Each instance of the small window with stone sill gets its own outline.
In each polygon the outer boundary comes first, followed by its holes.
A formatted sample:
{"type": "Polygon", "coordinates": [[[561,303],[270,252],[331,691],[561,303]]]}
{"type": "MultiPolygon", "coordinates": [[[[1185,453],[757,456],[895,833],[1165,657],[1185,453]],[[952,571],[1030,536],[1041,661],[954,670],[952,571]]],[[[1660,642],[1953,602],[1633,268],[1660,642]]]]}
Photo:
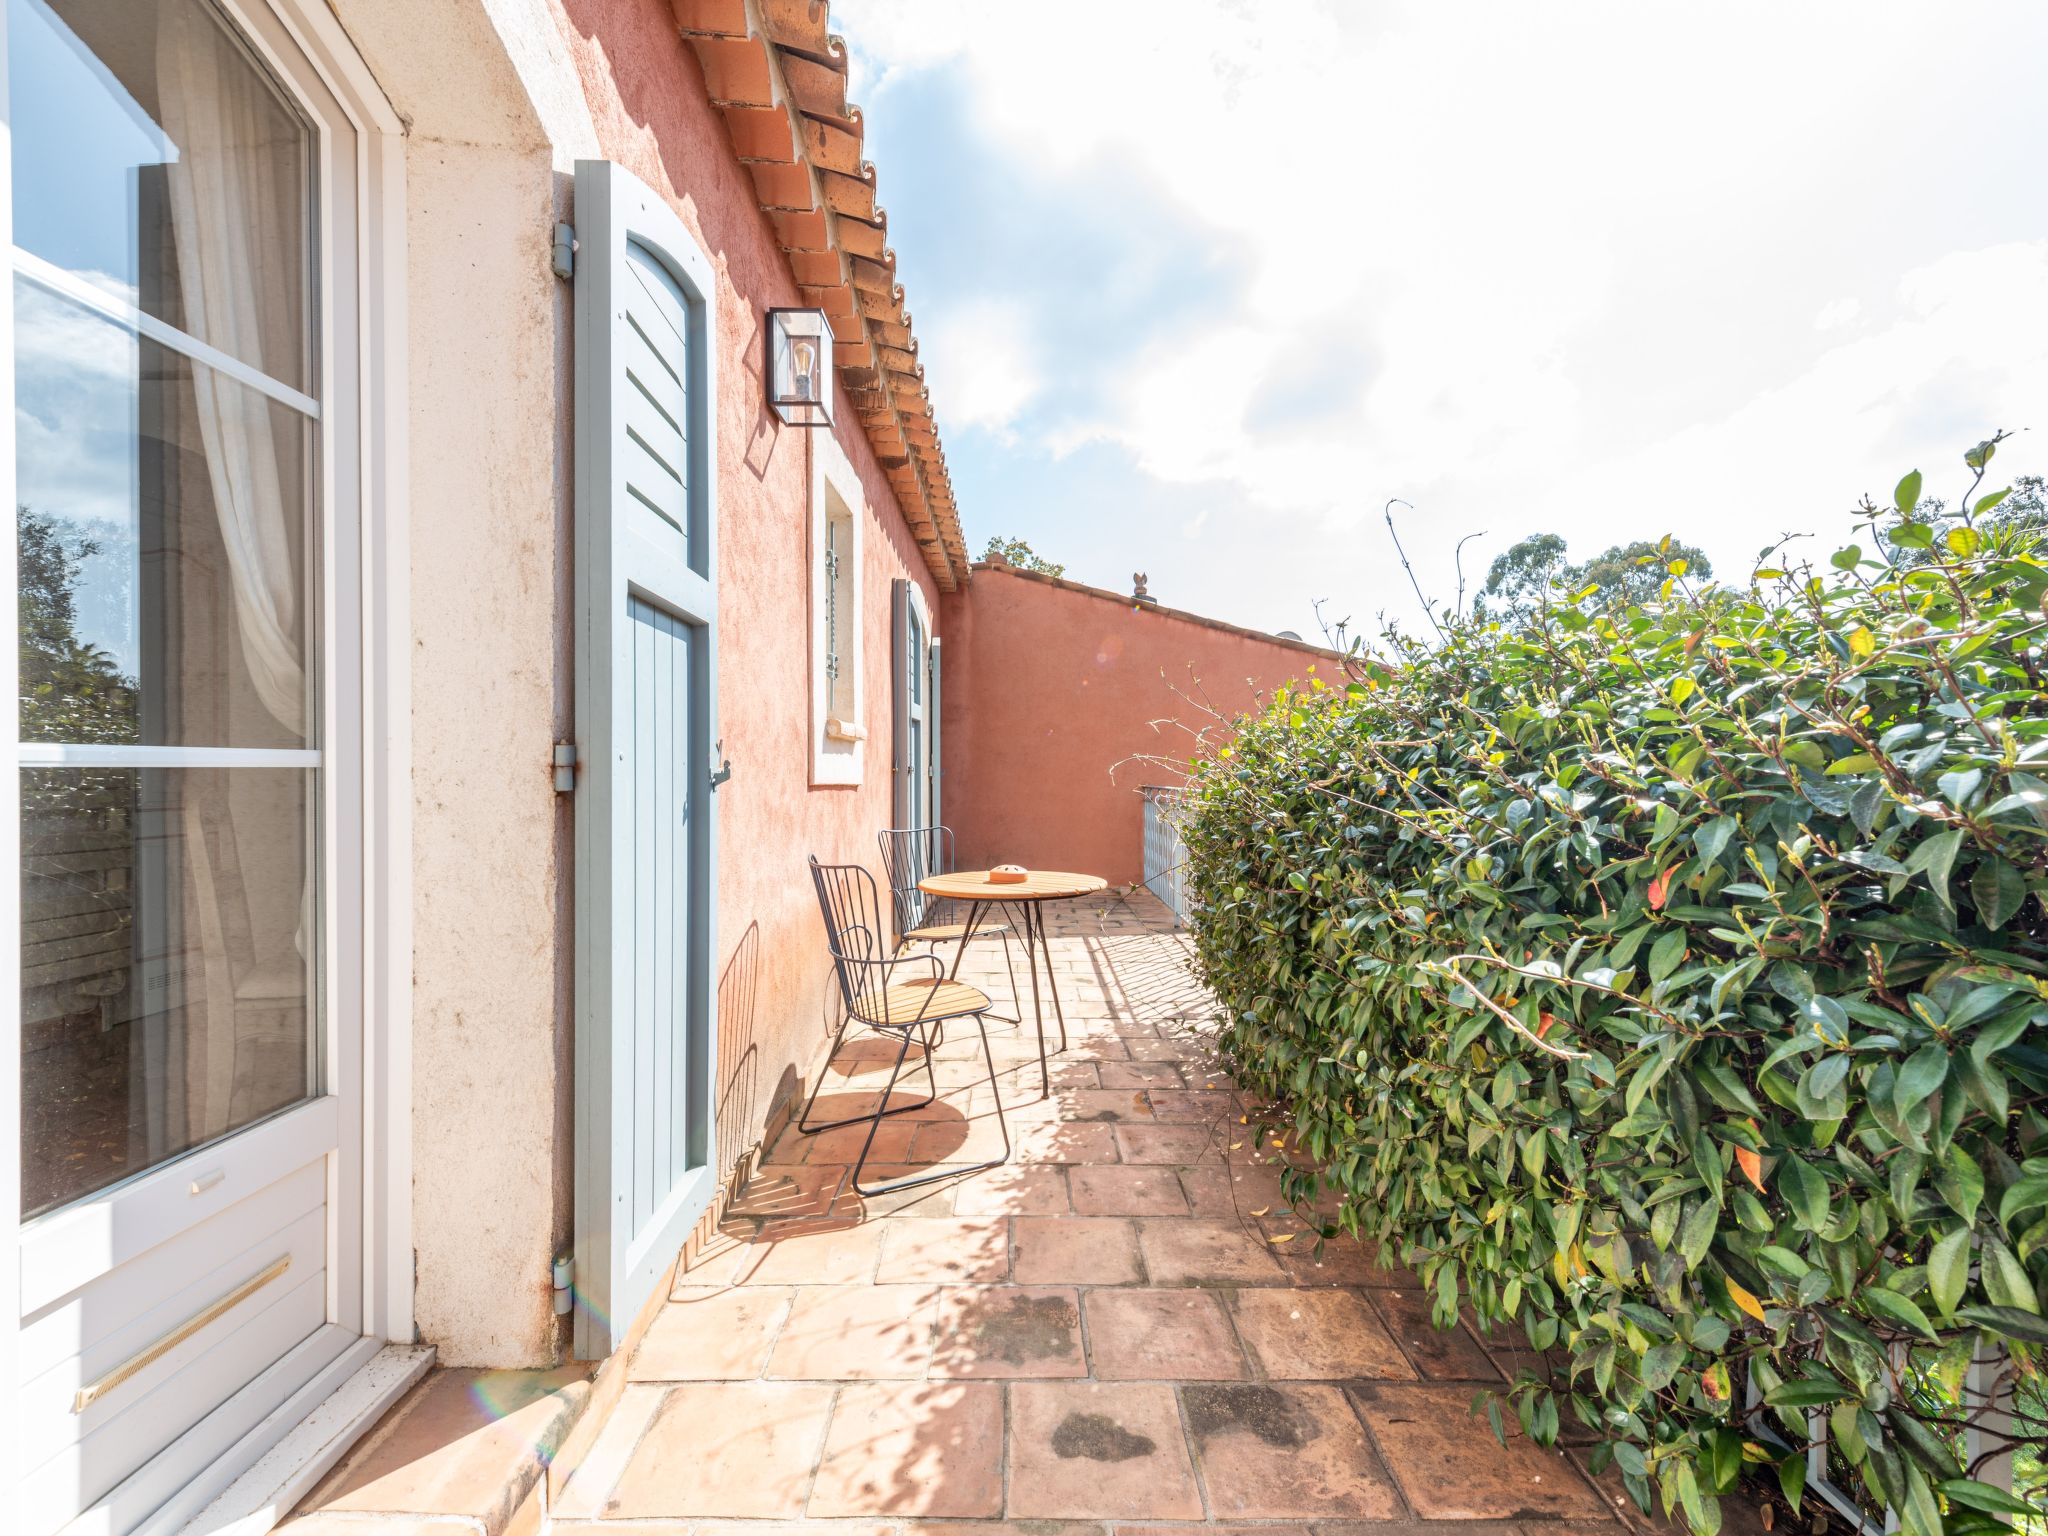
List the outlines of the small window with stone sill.
{"type": "Polygon", "coordinates": [[[862,526],[865,520],[861,487],[843,453],[826,433],[814,434],[811,510],[811,783],[844,787],[862,782],[867,732],[863,712],[862,526]]]}
{"type": "Polygon", "coordinates": [[[866,735],[857,718],[854,689],[853,642],[856,617],[854,595],[854,521],[851,513],[828,486],[825,525],[824,577],[825,611],[825,661],[826,735],[832,740],[859,741],[866,735]]]}

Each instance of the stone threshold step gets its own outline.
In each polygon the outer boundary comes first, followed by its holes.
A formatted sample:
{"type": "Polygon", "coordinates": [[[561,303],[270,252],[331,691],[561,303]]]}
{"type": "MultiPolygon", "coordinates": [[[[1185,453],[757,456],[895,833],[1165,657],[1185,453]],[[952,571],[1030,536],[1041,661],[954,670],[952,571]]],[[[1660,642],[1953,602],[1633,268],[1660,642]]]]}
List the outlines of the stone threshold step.
{"type": "Polygon", "coordinates": [[[281,1536],[531,1536],[547,1524],[547,1470],[592,1406],[594,1365],[580,1364],[549,1370],[435,1369],[389,1411],[276,1528],[281,1536]]]}

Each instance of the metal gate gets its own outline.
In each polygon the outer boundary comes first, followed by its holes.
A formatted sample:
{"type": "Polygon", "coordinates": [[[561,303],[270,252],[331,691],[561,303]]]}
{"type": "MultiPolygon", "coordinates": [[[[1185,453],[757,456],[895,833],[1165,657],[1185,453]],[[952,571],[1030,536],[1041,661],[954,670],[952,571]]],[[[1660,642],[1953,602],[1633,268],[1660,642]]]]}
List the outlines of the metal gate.
{"type": "Polygon", "coordinates": [[[1172,911],[1183,926],[1189,921],[1189,896],[1185,873],[1187,853],[1178,831],[1177,815],[1184,801],[1181,791],[1163,786],[1143,786],[1142,795],[1143,858],[1144,884],[1172,911]]]}

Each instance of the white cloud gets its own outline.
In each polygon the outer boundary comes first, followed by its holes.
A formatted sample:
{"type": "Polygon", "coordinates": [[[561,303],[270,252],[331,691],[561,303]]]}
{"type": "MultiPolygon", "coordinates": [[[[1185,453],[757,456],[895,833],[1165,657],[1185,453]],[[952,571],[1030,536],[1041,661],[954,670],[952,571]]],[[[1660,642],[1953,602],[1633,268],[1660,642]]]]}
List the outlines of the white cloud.
{"type": "Polygon", "coordinates": [[[920,351],[936,399],[944,400],[944,424],[950,428],[980,427],[1005,436],[1020,413],[1043,391],[1045,379],[1030,340],[1034,332],[1031,317],[1014,301],[987,298],[949,307],[929,321],[919,317],[920,351]]]}
{"type": "MultiPolygon", "coordinates": [[[[1004,340],[1047,330],[1002,302],[920,307],[940,421],[1009,431],[1016,475],[1084,444],[1113,444],[1163,485],[1229,491],[1243,515],[1216,519],[1158,575],[1194,604],[1257,623],[1299,618],[1308,597],[1335,592],[1412,610],[1377,521],[1387,495],[1417,503],[1411,555],[1448,590],[1452,544],[1484,527],[1492,549],[1546,526],[1585,546],[1693,518],[1732,555],[1760,529],[1836,523],[1855,494],[1915,458],[1932,474],[1984,431],[2048,404],[2048,224],[2028,194],[2048,110],[2024,63],[2048,46],[2048,12],[2025,4],[1729,6],[1708,13],[1625,2],[1558,7],[1323,4],[1277,7],[1224,0],[1049,0],[1022,9],[933,0],[838,0],[871,120],[889,113],[896,82],[942,69],[971,105],[971,129],[1036,176],[1079,183],[1110,165],[1129,177],[1132,205],[1164,206],[1240,264],[1242,279],[1193,329],[1100,336],[1068,355],[1006,357],[1004,340]],[[1042,432],[1016,432],[1035,408],[1051,417],[1042,432]]],[[[920,252],[903,250],[905,278],[915,286],[920,252]]]]}
{"type": "Polygon", "coordinates": [[[141,365],[135,335],[25,281],[15,287],[17,499],[43,512],[124,529],[134,520],[135,433],[133,420],[141,365]]]}
{"type": "Polygon", "coordinates": [[[1819,331],[1840,329],[1854,322],[1860,316],[1862,307],[1859,300],[1852,296],[1844,296],[1832,300],[1821,309],[1814,321],[1814,328],[1819,331]]]}
{"type": "Polygon", "coordinates": [[[1951,255],[1903,275],[1889,323],[1837,344],[1790,378],[1771,381],[1733,412],[1686,425],[1640,449],[1571,475],[1537,511],[1561,525],[1571,505],[1592,510],[1583,519],[1588,542],[1633,537],[1631,487],[1656,486],[1669,529],[1741,557],[1790,530],[1837,537],[1850,527],[1854,498],[1866,491],[1882,496],[1907,469],[1922,468],[1929,494],[1953,497],[1965,481],[1960,455],[1979,437],[2000,426],[2018,427],[2011,410],[2048,401],[2048,240],[1951,255]],[[1869,466],[1865,482],[1844,479],[1855,466],[1869,466]]]}
{"type": "MultiPolygon", "coordinates": [[[[15,353],[18,369],[37,377],[62,376],[83,387],[90,382],[133,390],[138,374],[138,345],[135,334],[33,283],[18,282],[15,289],[16,315],[15,353]]],[[[96,285],[118,292],[120,286],[107,279],[96,285]]],[[[101,275],[88,273],[88,281],[101,275]]]]}

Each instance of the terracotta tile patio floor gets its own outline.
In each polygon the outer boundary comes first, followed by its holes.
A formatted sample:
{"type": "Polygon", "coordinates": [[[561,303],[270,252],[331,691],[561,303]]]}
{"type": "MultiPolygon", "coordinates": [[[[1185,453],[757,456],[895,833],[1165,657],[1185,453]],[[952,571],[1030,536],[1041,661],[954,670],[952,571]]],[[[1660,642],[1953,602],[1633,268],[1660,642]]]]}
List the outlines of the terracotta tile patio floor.
{"type": "MultiPolygon", "coordinates": [[[[1623,1532],[1616,1490],[1596,1484],[1571,1456],[1514,1437],[1504,1449],[1470,1410],[1475,1394],[1512,1374],[1511,1351],[1466,1329],[1438,1334],[1411,1276],[1381,1269],[1359,1252],[1285,1243],[1272,1149],[1253,1147],[1233,1085],[1208,1068],[1204,998],[1186,970],[1187,943],[1146,895],[1055,907],[1052,946],[1070,1043],[1054,1060],[1052,1095],[1042,1098],[1029,1026],[996,1025],[1000,1085],[1014,1150],[1007,1166],[870,1202],[850,1191],[856,1133],[784,1134],[712,1243],[684,1272],[641,1345],[620,1400],[551,1510],[555,1530],[701,1536],[830,1522],[840,1532],[995,1530],[1017,1521],[1046,1536],[1130,1525],[1156,1532],[1292,1524],[1325,1536],[1490,1530],[1528,1536],[1623,1532]]],[[[974,1033],[954,1029],[931,1055],[940,1098],[886,1126],[884,1178],[913,1165],[971,1161],[999,1150],[992,1097],[974,1033]]],[[[829,1068],[820,1116],[851,1114],[882,1090],[894,1041],[851,1040],[829,1068]]],[[[999,949],[970,953],[962,972],[1008,1008],[999,949]]]]}

